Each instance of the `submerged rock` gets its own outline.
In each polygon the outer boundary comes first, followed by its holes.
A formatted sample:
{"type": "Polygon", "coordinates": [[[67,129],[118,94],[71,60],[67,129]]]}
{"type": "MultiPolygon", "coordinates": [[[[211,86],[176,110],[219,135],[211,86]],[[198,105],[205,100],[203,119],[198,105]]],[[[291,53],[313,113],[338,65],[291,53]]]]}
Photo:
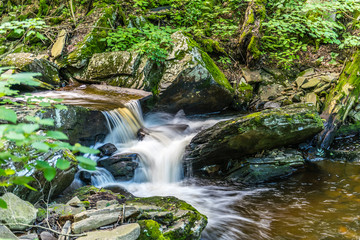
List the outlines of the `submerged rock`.
{"type": "Polygon", "coordinates": [[[36,219],[37,213],[37,209],[31,204],[21,199],[12,193],[6,193],[1,197],[7,204],[7,208],[5,209],[0,208],[0,222],[8,226],[12,230],[23,230],[29,227],[25,225],[29,225],[33,224],[36,219]]]}
{"type": "Polygon", "coordinates": [[[134,176],[135,170],[138,166],[139,165],[138,160],[139,162],[137,154],[118,154],[108,158],[102,159],[98,161],[98,166],[103,167],[107,170],[118,180],[130,180],[134,176]]]}
{"type": "Polygon", "coordinates": [[[206,166],[218,164],[222,166],[227,166],[229,159],[238,160],[243,156],[255,153],[264,150],[287,145],[300,143],[312,137],[323,129],[323,122],[312,105],[301,104],[298,104],[280,108],[265,110],[263,111],[221,122],[197,134],[192,140],[190,144],[187,148],[187,153],[186,160],[193,168],[195,172],[206,166]]]}

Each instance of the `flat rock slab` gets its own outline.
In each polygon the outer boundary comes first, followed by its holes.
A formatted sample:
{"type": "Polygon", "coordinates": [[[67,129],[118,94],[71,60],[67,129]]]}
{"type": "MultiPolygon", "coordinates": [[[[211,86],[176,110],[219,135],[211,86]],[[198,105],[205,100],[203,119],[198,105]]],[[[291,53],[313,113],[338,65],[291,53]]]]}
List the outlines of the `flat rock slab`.
{"type": "Polygon", "coordinates": [[[139,237],[140,233],[140,225],[137,223],[131,223],[133,224],[122,225],[112,230],[102,230],[85,233],[88,235],[83,237],[77,238],[79,240],[135,240],[139,237]]]}
{"type": "Polygon", "coordinates": [[[142,90],[126,88],[104,85],[98,85],[94,84],[92,85],[83,85],[71,88],[67,87],[60,91],[48,91],[36,93],[35,92],[34,96],[51,98],[58,99],[63,99],[62,103],[65,104],[85,107],[94,110],[104,111],[105,110],[112,110],[120,107],[124,107],[126,103],[128,103],[133,100],[144,100],[152,96],[152,93],[142,90]]]}

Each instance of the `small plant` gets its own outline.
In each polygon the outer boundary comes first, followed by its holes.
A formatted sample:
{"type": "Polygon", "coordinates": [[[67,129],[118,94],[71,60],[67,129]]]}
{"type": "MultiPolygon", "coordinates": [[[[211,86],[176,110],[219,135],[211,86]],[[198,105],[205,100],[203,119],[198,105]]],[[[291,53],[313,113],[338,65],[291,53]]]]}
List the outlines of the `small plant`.
{"type": "Polygon", "coordinates": [[[111,51],[135,51],[141,54],[145,54],[151,59],[158,63],[163,62],[166,58],[168,54],[168,50],[172,47],[173,43],[172,44],[171,34],[175,31],[168,27],[157,27],[151,24],[145,24],[142,29],[132,28],[124,28],[122,27],[118,28],[116,32],[109,33],[107,37],[102,40],[107,42],[108,50],[111,51]]]}
{"type": "Polygon", "coordinates": [[[225,69],[229,67],[229,66],[232,62],[230,58],[226,56],[224,57],[225,56],[220,56],[218,60],[216,61],[219,63],[223,65],[225,69]]]}
{"type": "MultiPolygon", "coordinates": [[[[19,174],[22,170],[26,169],[32,172],[36,170],[42,171],[46,180],[50,181],[56,176],[56,169],[65,170],[71,166],[71,162],[61,158],[56,160],[55,166],[51,166],[43,157],[42,153],[61,150],[71,150],[75,153],[97,153],[99,150],[90,149],[79,144],[71,145],[63,140],[69,139],[65,134],[59,131],[38,131],[44,126],[54,126],[54,119],[41,119],[38,117],[26,116],[27,122],[22,123],[18,123],[18,118],[16,112],[10,107],[20,103],[12,102],[9,98],[0,100],[0,121],[8,123],[0,124],[0,187],[8,187],[14,184],[22,185],[32,190],[37,191],[28,184],[35,179],[31,176],[19,174]]],[[[37,87],[40,83],[32,78],[40,74],[32,73],[25,73],[9,75],[5,74],[1,74],[6,68],[0,68],[0,97],[9,96],[17,96],[18,91],[11,89],[11,85],[24,84],[37,87]]],[[[96,163],[89,159],[81,156],[77,156],[74,163],[78,163],[81,167],[89,169],[95,169],[96,163]]],[[[0,198],[0,208],[7,208],[7,203],[0,198]]],[[[57,104],[48,104],[63,110],[65,106],[57,104]]]]}

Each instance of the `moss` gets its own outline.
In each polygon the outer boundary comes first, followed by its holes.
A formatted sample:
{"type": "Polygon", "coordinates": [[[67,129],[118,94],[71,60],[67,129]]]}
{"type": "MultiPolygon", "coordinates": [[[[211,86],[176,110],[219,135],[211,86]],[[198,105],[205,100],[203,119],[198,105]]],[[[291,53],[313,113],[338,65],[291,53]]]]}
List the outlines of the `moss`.
{"type": "Polygon", "coordinates": [[[85,186],[76,190],[73,196],[77,196],[82,202],[86,204],[88,197],[94,194],[99,193],[108,193],[112,195],[117,197],[118,199],[122,199],[126,197],[122,195],[115,193],[110,190],[104,189],[102,188],[100,189],[93,186],[85,186]]]}
{"type": "Polygon", "coordinates": [[[219,42],[211,39],[205,39],[201,41],[201,46],[204,51],[210,53],[216,52],[219,53],[225,53],[225,51],[224,49],[220,47],[219,42]]]}
{"type": "Polygon", "coordinates": [[[203,60],[207,69],[211,74],[216,82],[220,85],[224,87],[230,91],[230,92],[234,92],[234,90],[226,78],[224,74],[216,65],[209,55],[203,51],[199,50],[203,60]]]}
{"type": "Polygon", "coordinates": [[[36,220],[39,222],[43,221],[46,217],[47,215],[47,210],[43,208],[38,208],[36,220]]]}
{"type": "Polygon", "coordinates": [[[40,0],[39,3],[39,7],[37,16],[40,17],[42,16],[46,16],[48,12],[49,8],[48,4],[47,6],[46,0],[40,0]]]}
{"type": "Polygon", "coordinates": [[[249,44],[247,49],[252,55],[254,59],[259,59],[261,55],[261,53],[259,49],[258,48],[258,42],[257,37],[253,36],[252,36],[249,44]]]}
{"type": "Polygon", "coordinates": [[[141,228],[140,233],[140,237],[139,235],[138,240],[166,240],[170,238],[164,237],[164,236],[161,230],[161,227],[156,221],[152,220],[142,220],[137,222],[139,224],[141,228]]]}

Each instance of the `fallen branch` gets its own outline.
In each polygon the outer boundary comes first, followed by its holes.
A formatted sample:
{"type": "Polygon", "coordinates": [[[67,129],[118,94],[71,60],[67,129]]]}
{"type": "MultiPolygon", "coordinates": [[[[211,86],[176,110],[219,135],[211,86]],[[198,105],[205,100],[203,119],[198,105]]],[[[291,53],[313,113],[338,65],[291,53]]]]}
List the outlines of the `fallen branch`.
{"type": "Polygon", "coordinates": [[[87,234],[65,234],[57,231],[50,228],[45,227],[36,225],[31,225],[19,223],[8,223],[8,225],[19,225],[29,227],[36,228],[40,228],[45,230],[50,231],[56,234],[69,237],[76,237],[87,236],[87,234]]]}

